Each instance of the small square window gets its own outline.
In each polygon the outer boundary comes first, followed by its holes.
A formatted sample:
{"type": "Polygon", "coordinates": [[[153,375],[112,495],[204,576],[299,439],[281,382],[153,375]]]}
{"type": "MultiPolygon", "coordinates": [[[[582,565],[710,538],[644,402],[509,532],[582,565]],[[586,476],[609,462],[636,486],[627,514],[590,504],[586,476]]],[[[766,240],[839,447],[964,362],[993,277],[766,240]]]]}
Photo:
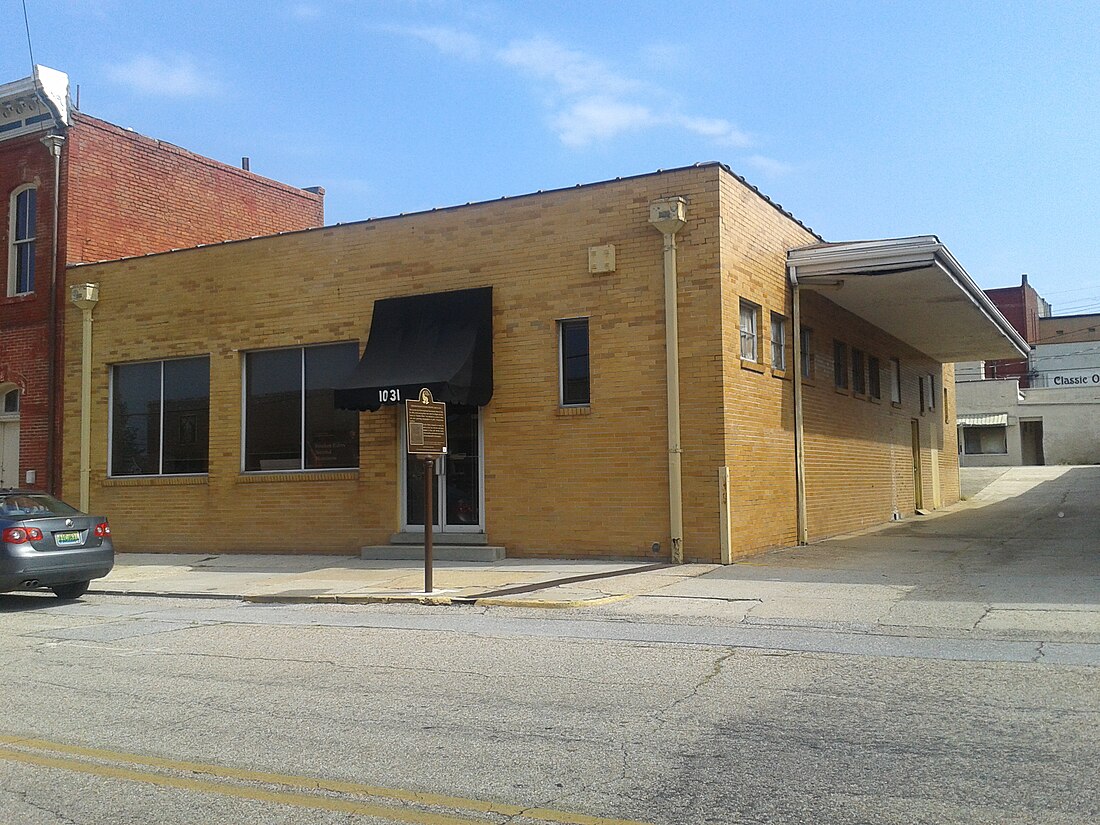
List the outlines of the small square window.
{"type": "Polygon", "coordinates": [[[843,342],[834,340],[834,383],[836,388],[842,390],[847,390],[849,386],[848,357],[848,346],[843,342]]]}
{"type": "Polygon", "coordinates": [[[743,300],[740,303],[740,355],[742,359],[755,362],[760,362],[759,343],[759,326],[760,306],[743,300]]]}
{"type": "Polygon", "coordinates": [[[774,370],[781,371],[786,371],[786,318],[780,314],[771,313],[771,365],[774,370]]]}
{"type": "Polygon", "coordinates": [[[585,406],[590,404],[589,318],[580,318],[559,321],[560,339],[560,393],[562,406],[585,406]]]}
{"type": "Polygon", "coordinates": [[[851,354],[852,376],[852,388],[854,393],[858,395],[866,395],[866,360],[864,352],[861,350],[853,348],[851,354]]]}

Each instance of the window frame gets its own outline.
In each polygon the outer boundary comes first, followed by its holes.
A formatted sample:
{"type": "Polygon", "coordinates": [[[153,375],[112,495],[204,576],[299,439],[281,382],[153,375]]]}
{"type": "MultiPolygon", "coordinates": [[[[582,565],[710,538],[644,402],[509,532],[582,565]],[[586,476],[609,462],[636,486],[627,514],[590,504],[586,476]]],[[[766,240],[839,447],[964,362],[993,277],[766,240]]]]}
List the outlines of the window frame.
{"type": "Polygon", "coordinates": [[[108,419],[106,477],[110,479],[152,478],[171,477],[201,477],[209,475],[210,459],[209,424],[211,409],[210,365],[211,359],[209,354],[113,363],[108,366],[108,419]],[[207,420],[206,470],[198,472],[164,472],[165,456],[165,393],[164,376],[166,363],[188,361],[206,360],[207,364],[206,412],[207,420]],[[121,368],[141,366],[155,363],[159,368],[158,382],[159,386],[158,403],[159,412],[158,433],[157,472],[151,473],[114,473],[115,441],[115,415],[117,370],[121,368]]]}
{"type": "MultiPolygon", "coordinates": [[[[558,395],[559,407],[564,408],[585,408],[591,406],[592,383],[591,356],[591,327],[589,315],[557,319],[558,343],[558,363],[559,391],[558,395]],[[586,360],[585,390],[584,400],[567,399],[566,362],[567,357],[566,348],[567,330],[573,328],[579,328],[583,325],[586,347],[583,356],[586,360]]],[[[580,353],[567,356],[571,358],[580,358],[580,353]]]]}
{"type": "Polygon", "coordinates": [[[754,364],[762,364],[762,355],[760,345],[760,334],[761,306],[742,297],[739,301],[739,354],[742,361],[754,364]],[[746,342],[749,342],[751,350],[751,357],[745,354],[746,342]],[[751,319],[751,329],[746,330],[745,325],[746,318],[751,319]]]}
{"type": "Polygon", "coordinates": [[[241,369],[240,473],[244,475],[261,475],[284,474],[359,472],[362,457],[358,426],[355,427],[355,459],[353,464],[336,467],[307,467],[306,455],[308,447],[307,413],[308,395],[306,364],[306,350],[354,345],[355,357],[353,365],[359,361],[359,343],[351,341],[332,341],[319,343],[284,347],[275,347],[242,351],[241,369]],[[249,358],[255,354],[295,351],[299,354],[299,452],[297,468],[247,469],[248,459],[248,380],[249,358]]]}
{"type": "Polygon", "coordinates": [[[35,290],[35,267],[37,251],[37,205],[38,185],[32,183],[19,186],[12,191],[9,200],[8,262],[7,295],[11,297],[34,294],[35,290]],[[34,208],[27,211],[29,233],[24,237],[18,237],[18,220],[19,198],[34,192],[34,208]],[[26,277],[28,289],[19,290],[21,247],[30,247],[30,267],[26,277]]]}
{"type": "Polygon", "coordinates": [[[771,367],[774,372],[786,373],[788,367],[786,354],[787,346],[787,337],[786,333],[787,317],[773,311],[770,315],[770,337],[771,367]]]}

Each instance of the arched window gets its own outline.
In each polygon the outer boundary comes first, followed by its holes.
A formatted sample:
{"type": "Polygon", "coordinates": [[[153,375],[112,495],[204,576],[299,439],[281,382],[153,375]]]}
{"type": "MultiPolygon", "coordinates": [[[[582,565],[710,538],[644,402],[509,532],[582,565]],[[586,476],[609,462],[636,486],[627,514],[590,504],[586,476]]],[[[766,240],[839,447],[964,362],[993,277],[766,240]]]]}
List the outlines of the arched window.
{"type": "Polygon", "coordinates": [[[13,389],[6,392],[0,393],[0,413],[5,413],[10,414],[19,412],[19,406],[20,394],[18,389],[13,389]]]}
{"type": "Polygon", "coordinates": [[[35,287],[35,256],[37,189],[31,185],[15,190],[12,195],[10,206],[10,233],[11,243],[9,253],[9,294],[14,295],[24,294],[33,292],[35,287]]]}

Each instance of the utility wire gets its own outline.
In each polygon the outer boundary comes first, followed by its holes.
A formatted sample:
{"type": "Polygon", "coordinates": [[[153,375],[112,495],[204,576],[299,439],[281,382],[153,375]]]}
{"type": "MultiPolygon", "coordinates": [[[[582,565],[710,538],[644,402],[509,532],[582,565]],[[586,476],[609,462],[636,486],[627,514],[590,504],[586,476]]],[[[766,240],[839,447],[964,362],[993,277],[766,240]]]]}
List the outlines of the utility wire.
{"type": "Polygon", "coordinates": [[[24,17],[27,40],[28,49],[31,67],[31,76],[35,77],[35,63],[33,55],[33,51],[29,23],[26,0],[22,0],[22,4],[24,17]]]}

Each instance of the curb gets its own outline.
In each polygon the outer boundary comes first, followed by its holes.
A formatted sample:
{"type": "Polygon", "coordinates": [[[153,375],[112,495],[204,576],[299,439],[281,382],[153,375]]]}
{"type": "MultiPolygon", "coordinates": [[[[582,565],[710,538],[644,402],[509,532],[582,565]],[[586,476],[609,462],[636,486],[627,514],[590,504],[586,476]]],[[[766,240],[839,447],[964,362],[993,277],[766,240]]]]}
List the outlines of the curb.
{"type": "Polygon", "coordinates": [[[458,605],[484,607],[520,607],[544,609],[571,609],[600,606],[634,598],[634,594],[624,594],[582,599],[557,600],[549,599],[527,599],[502,597],[390,595],[326,594],[304,595],[205,593],[166,591],[113,589],[90,589],[87,594],[92,595],[239,601],[252,604],[416,604],[430,606],[443,606],[458,605]]]}

